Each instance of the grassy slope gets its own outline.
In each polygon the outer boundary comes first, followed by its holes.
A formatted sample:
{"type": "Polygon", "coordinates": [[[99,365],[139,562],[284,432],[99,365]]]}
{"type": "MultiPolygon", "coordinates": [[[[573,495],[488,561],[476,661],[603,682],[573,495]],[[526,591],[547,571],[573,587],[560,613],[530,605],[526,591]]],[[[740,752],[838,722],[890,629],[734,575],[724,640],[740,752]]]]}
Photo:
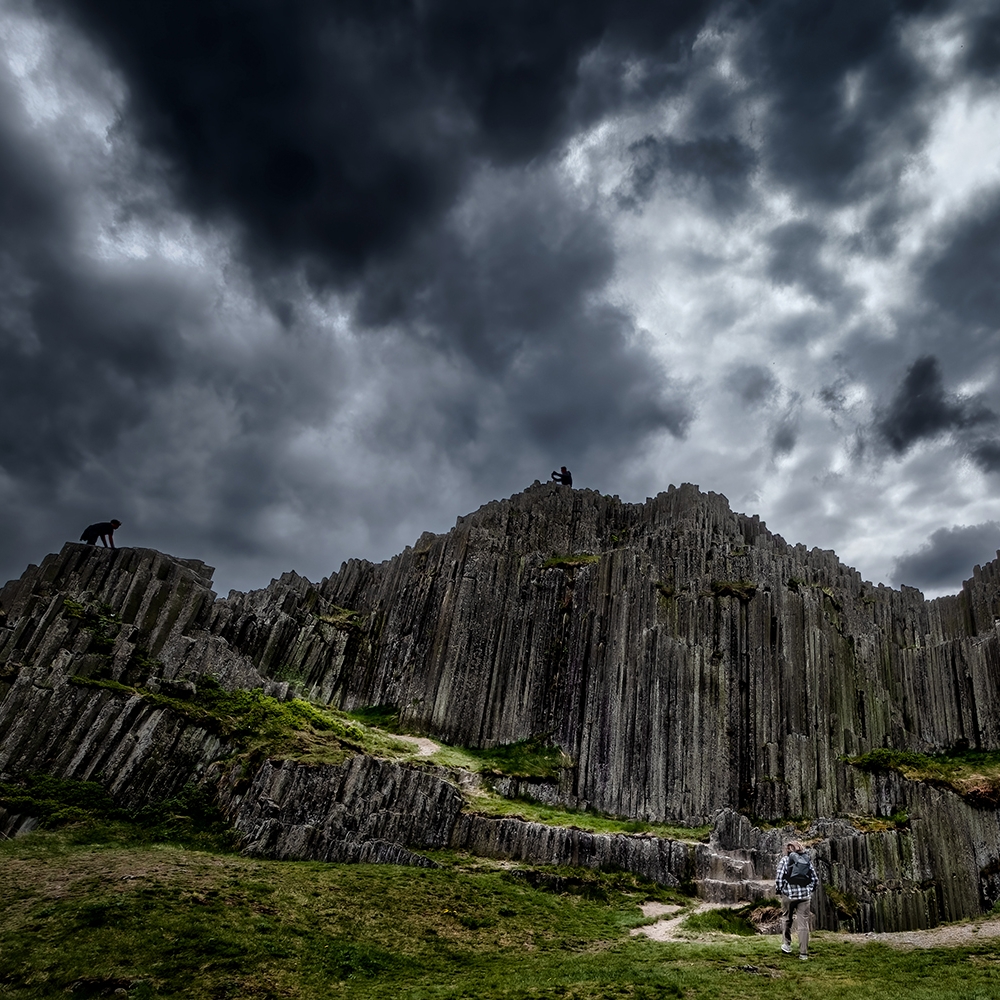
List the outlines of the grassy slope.
{"type": "Polygon", "coordinates": [[[263,861],[184,847],[136,842],[125,826],[93,824],[33,835],[0,845],[0,997],[112,996],[210,998],[419,998],[651,1000],[662,998],[854,998],[923,1000],[956,996],[980,1000],[1000,994],[1000,956],[992,946],[907,952],[836,942],[817,933],[809,965],[784,959],[774,938],[718,936],[708,944],[662,944],[628,937],[628,929],[642,920],[637,906],[650,894],[665,898],[670,893],[622,876],[564,872],[557,892],[534,888],[524,879],[489,863],[465,861],[440,870],[263,861]]]}
{"type": "MultiPolygon", "coordinates": [[[[181,715],[226,737],[238,756],[249,762],[270,757],[286,757],[313,763],[339,763],[358,751],[386,759],[419,764],[429,763],[448,768],[532,778],[555,778],[569,760],[542,737],[490,749],[463,748],[444,745],[430,757],[417,757],[413,745],[400,740],[392,730],[396,717],[395,710],[378,707],[351,714],[298,699],[280,702],[260,691],[225,691],[210,678],[201,678],[195,700],[185,701],[107,680],[73,677],[71,683],[106,690],[127,697],[136,696],[181,715]]],[[[688,828],[608,817],[593,813],[557,809],[526,801],[505,799],[484,791],[470,800],[469,809],[495,816],[508,815],[558,826],[572,826],[599,833],[650,833],[675,839],[698,840],[707,837],[708,827],[688,828]]],[[[4,800],[4,787],[0,783],[0,800],[4,800]]]]}

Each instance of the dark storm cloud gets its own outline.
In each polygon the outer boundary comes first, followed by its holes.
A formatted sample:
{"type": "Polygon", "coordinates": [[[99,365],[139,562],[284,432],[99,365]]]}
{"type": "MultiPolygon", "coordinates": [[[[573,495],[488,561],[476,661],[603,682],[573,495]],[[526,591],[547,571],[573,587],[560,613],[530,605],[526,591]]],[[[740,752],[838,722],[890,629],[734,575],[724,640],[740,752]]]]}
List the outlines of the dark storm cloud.
{"type": "Polygon", "coordinates": [[[328,413],[337,382],[329,373],[330,345],[290,351],[291,342],[245,350],[210,335],[216,290],[188,271],[154,260],[96,264],[80,251],[79,203],[96,177],[86,144],[75,150],[69,175],[18,114],[19,102],[5,74],[0,73],[0,344],[4,359],[0,371],[0,476],[4,481],[1,517],[18,530],[3,532],[0,555],[4,579],[66,538],[75,538],[86,523],[118,515],[134,538],[156,531],[150,511],[170,512],[174,551],[187,540],[196,551],[231,549],[257,532],[258,512],[279,494],[278,458],[291,431],[328,413]],[[212,490],[205,510],[193,513],[203,489],[228,463],[227,483],[243,482],[244,489],[212,490]]]}
{"type": "Polygon", "coordinates": [[[975,444],[970,450],[970,457],[984,472],[1000,472],[1000,442],[994,441],[986,441],[975,444]]]}
{"type": "MultiPolygon", "coordinates": [[[[469,363],[467,413],[477,409],[481,379],[502,392],[508,404],[507,418],[522,437],[575,459],[588,451],[609,452],[634,444],[656,429],[681,434],[689,419],[688,406],[660,366],[651,359],[628,314],[593,297],[613,276],[614,256],[608,227],[545,176],[526,172],[511,178],[497,177],[476,191],[474,202],[420,242],[416,252],[369,270],[361,287],[357,316],[373,326],[395,325],[431,340],[444,352],[455,352],[469,363]]],[[[467,419],[454,425],[453,433],[463,437],[476,432],[479,423],[467,419]]]]}
{"type": "Polygon", "coordinates": [[[986,77],[995,77],[1000,70],[1000,10],[992,9],[971,18],[967,28],[965,51],[965,66],[976,74],[986,77]]]}
{"type": "MultiPolygon", "coordinates": [[[[891,196],[892,182],[924,134],[926,73],[904,49],[899,30],[909,16],[941,9],[934,3],[652,3],[648,0],[469,3],[465,0],[268,0],[126,3],[121,0],[45,0],[40,9],[74,52],[82,32],[121,77],[125,98],[115,134],[136,153],[120,167],[130,183],[145,174],[142,198],[117,193],[115,178],[59,169],[64,150],[44,149],[9,115],[0,125],[0,323],[5,354],[0,399],[6,515],[25,511],[12,572],[75,522],[119,515],[139,539],[207,558],[275,551],[274,516],[302,517],[304,538],[326,522],[355,519],[375,535],[410,515],[420,488],[430,497],[450,472],[500,495],[563,462],[615,476],[655,433],[686,434],[696,403],[656,360],[627,306],[609,299],[616,275],[613,202],[591,203],[571,192],[558,164],[567,140],[606,118],[635,110],[656,112],[665,95],[684,97],[683,138],[654,134],[633,147],[634,167],[622,200],[640,208],[661,184],[717,218],[745,208],[758,170],[809,219],[773,231],[768,250],[772,279],[838,305],[851,301],[839,276],[823,264],[822,203],[839,206],[860,191],[885,247],[891,247],[903,209],[891,196]],[[220,328],[231,322],[209,281],[155,259],[98,266],[74,239],[96,189],[119,204],[121,225],[184,214],[235,254],[234,273],[248,264],[262,311],[260,335],[229,344],[220,328]],[[325,435],[356,372],[339,352],[348,344],[378,375],[355,401],[363,417],[340,434],[368,465],[327,471],[294,452],[303,427],[325,435]],[[691,41],[707,22],[736,38],[732,75],[716,72],[720,49],[691,41]],[[314,315],[333,298],[339,311],[336,336],[314,315]],[[739,90],[761,114],[750,126],[739,90]]],[[[896,452],[939,429],[974,430],[984,412],[944,391],[939,377],[928,418],[917,386],[905,384],[880,418],[879,433],[896,452]]],[[[926,283],[943,307],[989,311],[990,292],[963,290],[962,247],[988,245],[988,232],[970,229],[928,266],[926,283]]],[[[730,386],[748,408],[766,409],[779,390],[763,368],[747,369],[730,386]]],[[[780,349],[822,337],[833,319],[790,317],[780,349]]],[[[767,433],[775,456],[797,446],[797,422],[771,415],[767,433]]],[[[993,443],[978,438],[970,453],[983,468],[994,460],[993,443]]],[[[980,45],[968,70],[989,73],[990,46],[980,45]]]]}
{"type": "Polygon", "coordinates": [[[452,201],[475,162],[484,157],[504,166],[544,156],[579,123],[575,116],[602,112],[619,91],[592,98],[586,110],[571,110],[582,57],[602,42],[618,77],[637,52],[658,53],[676,44],[679,30],[695,27],[707,5],[693,1],[663,5],[599,2],[472,4],[454,0],[427,3],[296,0],[281,4],[252,0],[235,8],[225,0],[137,4],[116,0],[49,0],[49,8],[68,11],[109,53],[129,82],[129,116],[146,144],[167,158],[181,200],[204,217],[235,221],[242,229],[250,255],[283,264],[307,258],[317,279],[351,275],[368,260],[402,244],[452,201]]]}
{"type": "MultiPolygon", "coordinates": [[[[123,187],[82,158],[71,176],[55,166],[61,155],[8,115],[0,140],[1,334],[6,352],[0,410],[7,430],[0,464],[9,484],[6,503],[45,512],[5,541],[4,566],[14,573],[45,539],[74,534],[75,523],[118,514],[137,538],[210,556],[266,551],[275,536],[266,521],[278,510],[320,522],[342,501],[372,510],[370,501],[288,455],[289,444],[301,429],[325,424],[336,411],[342,376],[332,341],[312,338],[296,274],[349,293],[371,334],[401,331],[451,362],[449,374],[425,354],[420,373],[387,366],[381,387],[389,403],[357,435],[374,434],[373,455],[405,444],[391,459],[398,471],[419,451],[433,464],[468,443],[474,464],[501,466],[510,453],[558,450],[563,461],[588,453],[611,465],[622,462],[652,429],[682,433],[689,412],[645,346],[628,313],[599,301],[614,267],[610,235],[587,206],[535,185],[508,204],[510,219],[486,212],[479,237],[462,231],[453,213],[473,179],[490,170],[516,175],[522,163],[540,164],[574,130],[623,101],[649,102],[680,78],[650,69],[636,92],[622,82],[635,58],[679,64],[707,5],[692,1],[654,9],[641,2],[536,4],[248,2],[236,9],[221,0],[185,4],[53,1],[37,6],[56,26],[60,47],[77,61],[75,85],[85,91],[105,70],[74,33],[79,27],[122,77],[127,101],[111,132],[123,187]],[[180,209],[234,237],[278,328],[228,345],[216,288],[158,258],[96,266],[76,240],[84,203],[95,196],[118,201],[117,225],[161,223],[180,209]],[[392,432],[388,410],[407,423],[392,432]]],[[[11,92],[1,104],[13,116],[21,98],[11,92]]],[[[378,514],[387,523],[400,520],[396,508],[378,514]]]]}
{"type": "Polygon", "coordinates": [[[628,178],[617,195],[621,207],[637,209],[650,200],[658,187],[669,177],[678,187],[704,186],[716,206],[726,209],[734,208],[745,200],[749,189],[749,182],[756,164],[756,153],[732,135],[723,138],[707,137],[686,141],[649,135],[629,146],[632,163],[628,178]]]}
{"type": "Polygon", "coordinates": [[[762,158],[775,180],[789,184],[810,200],[838,205],[864,191],[889,184],[908,164],[908,156],[925,136],[928,124],[921,100],[928,76],[904,46],[900,29],[908,16],[939,13],[949,6],[941,0],[875,0],[861,5],[815,0],[781,0],[760,6],[758,16],[750,20],[740,55],[740,70],[769,100],[765,129],[768,135],[762,158]]]}
{"type": "Polygon", "coordinates": [[[954,224],[946,234],[942,246],[929,261],[924,279],[924,291],[946,314],[948,318],[967,328],[984,328],[992,333],[1000,328],[1000,201],[995,193],[991,199],[981,199],[974,209],[954,224]]]}
{"type": "Polygon", "coordinates": [[[909,368],[889,404],[877,418],[874,425],[876,434],[897,454],[902,454],[918,441],[931,438],[950,431],[958,431],[993,423],[997,416],[978,400],[961,398],[950,394],[945,389],[939,363],[936,357],[925,356],[916,360],[909,368]]]}
{"type": "Polygon", "coordinates": [[[997,557],[997,550],[1000,546],[1000,522],[990,521],[980,524],[940,529],[932,533],[925,545],[915,552],[903,555],[896,560],[892,577],[896,585],[904,584],[924,589],[960,591],[963,580],[971,578],[974,565],[983,564],[997,557]]]}
{"type": "Polygon", "coordinates": [[[798,429],[797,422],[792,419],[784,419],[778,423],[772,431],[770,437],[771,455],[776,457],[788,454],[793,450],[798,440],[798,429]]]}

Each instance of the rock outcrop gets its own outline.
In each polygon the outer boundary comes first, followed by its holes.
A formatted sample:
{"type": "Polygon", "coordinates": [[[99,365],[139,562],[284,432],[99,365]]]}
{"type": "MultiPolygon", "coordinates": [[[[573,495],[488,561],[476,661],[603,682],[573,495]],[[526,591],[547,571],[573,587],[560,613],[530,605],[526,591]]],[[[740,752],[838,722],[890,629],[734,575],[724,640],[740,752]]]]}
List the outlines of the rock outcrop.
{"type": "Polygon", "coordinates": [[[977,570],[960,595],[927,602],[917,590],[874,587],[829,551],[788,545],[758,520],[731,512],[725,498],[684,485],[637,506],[589,491],[538,485],[508,500],[488,504],[443,536],[424,535],[415,547],[380,565],[354,560],[314,589],[287,577],[265,590],[219,602],[211,628],[250,654],[263,673],[280,668],[344,706],[397,705],[404,721],[450,742],[489,746],[547,733],[576,762],[559,791],[564,803],[649,819],[701,823],[726,806],[768,819],[875,811],[867,780],[841,759],[883,746],[932,752],[958,745],[983,749],[1000,747],[1000,629],[1000,592],[996,564],[977,570]],[[320,636],[331,607],[354,610],[353,635],[320,636]]]}
{"type": "Polygon", "coordinates": [[[809,817],[825,884],[821,923],[861,929],[922,926],[983,911],[1000,898],[1000,825],[995,804],[969,802],[950,791],[856,769],[845,758],[880,747],[933,753],[955,747],[1000,750],[1000,568],[977,567],[960,595],[927,602],[917,590],[873,587],[828,551],[789,545],[756,518],[734,514],[723,497],[683,485],[637,505],[588,491],[537,484],[521,494],[486,506],[379,566],[355,559],[318,585],[290,572],[262,590],[215,600],[208,566],[142,549],[104,550],[72,543],[0,590],[0,775],[37,771],[103,780],[122,803],[169,794],[194,777],[218,780],[223,806],[251,849],[276,856],[421,862],[420,847],[455,846],[505,857],[624,867],[664,882],[695,884],[713,898],[761,898],[781,848],[781,824],[789,817],[809,817]],[[391,705],[405,725],[451,743],[487,747],[545,736],[570,760],[558,781],[498,780],[500,792],[642,820],[716,825],[711,845],[587,834],[471,815],[453,781],[422,768],[359,757],[320,769],[270,760],[237,787],[220,762],[232,751],[219,735],[141,697],[81,685],[78,678],[112,681],[185,697],[207,673],[227,688],[261,688],[280,699],[293,693],[342,708],[391,705]],[[849,818],[906,815],[903,827],[864,833],[849,818]]]}

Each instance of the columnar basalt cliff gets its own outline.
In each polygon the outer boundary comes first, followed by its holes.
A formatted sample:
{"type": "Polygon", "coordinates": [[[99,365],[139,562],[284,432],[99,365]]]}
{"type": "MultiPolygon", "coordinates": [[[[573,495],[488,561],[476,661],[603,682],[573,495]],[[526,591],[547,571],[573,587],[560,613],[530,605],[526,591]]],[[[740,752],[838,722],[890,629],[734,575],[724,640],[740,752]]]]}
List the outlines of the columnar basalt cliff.
{"type": "Polygon", "coordinates": [[[733,807],[764,819],[874,811],[870,780],[841,759],[881,746],[932,752],[950,747],[997,748],[1000,743],[998,686],[1000,590],[995,564],[979,569],[960,595],[927,602],[917,590],[873,587],[828,551],[788,545],[755,518],[732,513],[725,498],[684,485],[637,506],[589,491],[538,485],[508,500],[488,504],[443,536],[423,535],[417,546],[380,565],[353,560],[314,590],[286,578],[252,595],[233,595],[217,607],[211,628],[251,654],[262,671],[298,671],[308,689],[328,695],[343,706],[394,704],[407,722],[451,742],[488,746],[546,733],[576,762],[559,789],[563,801],[623,815],[696,823],[707,822],[718,808],[733,807]],[[317,624],[331,606],[357,611],[355,635],[317,655],[317,624]]]}
{"type": "Polygon", "coordinates": [[[979,912],[1000,898],[1000,821],[995,804],[852,766],[845,758],[882,747],[923,752],[1000,748],[1000,568],[977,568],[960,595],[927,602],[917,590],[874,587],[830,552],[789,545],[755,518],[733,513],[724,497],[686,485],[636,505],[590,491],[539,484],[483,508],[380,565],[353,559],[318,586],[291,572],[262,590],[214,600],[207,566],[141,549],[106,551],[71,543],[0,592],[0,775],[37,771],[103,780],[122,801],[169,794],[192,777],[218,781],[225,810],[253,849],[279,856],[422,861],[411,850],[449,844],[506,856],[625,866],[663,880],[696,881],[715,898],[759,898],[783,836],[750,823],[811,817],[822,876],[841,910],[823,897],[822,924],[861,928],[919,926],[979,912]],[[568,762],[559,781],[498,780],[498,791],[636,819],[716,825],[711,846],[539,831],[470,814],[452,780],[412,765],[357,760],[323,770],[274,760],[240,783],[220,764],[230,751],[219,736],[139,696],[80,684],[75,678],[97,678],[179,695],[208,673],[227,688],[258,687],[279,698],[293,693],[339,707],[392,706],[406,726],[451,743],[487,747],[543,736],[563,750],[568,762]],[[904,827],[863,834],[848,817],[904,814],[904,827]]]}

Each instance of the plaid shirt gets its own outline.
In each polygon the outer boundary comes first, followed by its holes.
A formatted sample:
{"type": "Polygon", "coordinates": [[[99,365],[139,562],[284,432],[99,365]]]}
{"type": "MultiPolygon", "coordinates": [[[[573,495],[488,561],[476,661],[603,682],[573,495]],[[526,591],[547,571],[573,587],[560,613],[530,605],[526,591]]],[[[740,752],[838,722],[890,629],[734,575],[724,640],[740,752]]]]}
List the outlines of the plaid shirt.
{"type": "Polygon", "coordinates": [[[802,886],[789,883],[786,878],[791,858],[786,854],[779,862],[777,867],[775,885],[776,891],[779,896],[785,896],[793,900],[809,899],[819,880],[815,869],[810,862],[811,882],[807,885],[802,886]]]}

